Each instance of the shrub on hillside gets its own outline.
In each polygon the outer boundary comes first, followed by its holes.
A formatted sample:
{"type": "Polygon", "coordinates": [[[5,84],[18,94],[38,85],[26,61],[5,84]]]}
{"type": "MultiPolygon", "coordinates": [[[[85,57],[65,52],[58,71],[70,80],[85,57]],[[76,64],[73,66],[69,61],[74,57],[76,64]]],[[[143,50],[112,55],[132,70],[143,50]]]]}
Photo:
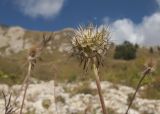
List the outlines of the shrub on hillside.
{"type": "Polygon", "coordinates": [[[154,53],[154,49],[151,47],[150,46],[149,51],[152,55],[154,53]]]}
{"type": "Polygon", "coordinates": [[[136,46],[131,43],[127,41],[124,41],[124,43],[120,45],[116,46],[115,53],[114,52],[114,57],[115,59],[119,59],[130,60],[135,58],[136,57],[136,53],[137,49],[136,46]]]}
{"type": "Polygon", "coordinates": [[[160,52],[160,46],[157,46],[157,51],[160,52]]]}

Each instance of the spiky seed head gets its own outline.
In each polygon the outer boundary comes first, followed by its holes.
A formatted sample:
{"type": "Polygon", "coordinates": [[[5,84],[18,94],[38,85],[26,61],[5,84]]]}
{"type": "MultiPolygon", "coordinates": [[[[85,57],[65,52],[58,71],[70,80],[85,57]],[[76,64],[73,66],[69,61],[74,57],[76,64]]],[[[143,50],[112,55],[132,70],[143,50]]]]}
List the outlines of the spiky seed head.
{"type": "Polygon", "coordinates": [[[87,26],[79,26],[77,30],[75,30],[75,34],[72,40],[72,45],[74,50],[74,54],[77,55],[79,55],[82,60],[80,61],[87,61],[83,64],[87,64],[85,63],[89,61],[88,60],[92,62],[92,59],[95,57],[99,67],[99,63],[101,63],[102,56],[104,56],[109,48],[110,46],[110,32],[106,26],[100,27],[94,26],[91,24],[87,26]]]}
{"type": "Polygon", "coordinates": [[[110,33],[107,27],[103,26],[102,28],[95,27],[92,25],[90,25],[86,27],[78,26],[80,27],[76,30],[75,31],[75,35],[72,40],[72,43],[75,48],[77,48],[77,51],[82,51],[82,49],[85,54],[87,58],[88,57],[92,56],[93,52],[95,52],[95,51],[99,53],[100,54],[104,54],[109,47],[109,43],[110,33]]]}

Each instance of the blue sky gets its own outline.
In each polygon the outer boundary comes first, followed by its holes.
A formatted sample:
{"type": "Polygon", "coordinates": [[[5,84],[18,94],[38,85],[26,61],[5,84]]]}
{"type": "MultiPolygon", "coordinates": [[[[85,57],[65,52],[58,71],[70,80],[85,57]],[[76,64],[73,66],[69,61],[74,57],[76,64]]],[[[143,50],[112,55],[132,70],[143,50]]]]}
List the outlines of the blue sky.
{"type": "Polygon", "coordinates": [[[92,22],[99,25],[103,23],[103,19],[107,17],[108,18],[112,21],[119,19],[125,18],[129,18],[130,19],[134,22],[139,24],[144,16],[148,16],[155,12],[158,8],[157,2],[154,0],[1,0],[0,3],[0,22],[1,24],[12,25],[16,25],[21,26],[28,29],[41,30],[53,30],[60,29],[66,27],[74,27],[78,25],[79,24],[85,24],[89,22],[92,22]],[[47,3],[48,7],[44,8],[41,8],[45,2],[47,3]],[[39,10],[34,12],[36,13],[33,16],[32,13],[37,9],[39,10]],[[50,7],[56,7],[58,8],[48,8],[50,7]],[[48,10],[56,10],[54,11],[46,11],[48,10]],[[28,7],[27,4],[32,4],[28,7]],[[54,6],[53,4],[57,4],[57,6],[56,5],[54,6]],[[47,15],[47,12],[51,12],[49,13],[47,15]],[[38,7],[36,8],[33,7],[38,7]]]}
{"type": "Polygon", "coordinates": [[[148,43],[152,45],[156,44],[160,44],[160,28],[159,30],[160,22],[160,0],[0,0],[0,24],[3,24],[13,26],[20,26],[27,29],[35,30],[48,31],[52,31],[62,29],[68,27],[76,27],[80,24],[86,24],[91,22],[97,25],[105,24],[110,26],[112,33],[113,40],[118,43],[119,43],[125,40],[128,40],[134,43],[138,42],[142,44],[148,43]]]}

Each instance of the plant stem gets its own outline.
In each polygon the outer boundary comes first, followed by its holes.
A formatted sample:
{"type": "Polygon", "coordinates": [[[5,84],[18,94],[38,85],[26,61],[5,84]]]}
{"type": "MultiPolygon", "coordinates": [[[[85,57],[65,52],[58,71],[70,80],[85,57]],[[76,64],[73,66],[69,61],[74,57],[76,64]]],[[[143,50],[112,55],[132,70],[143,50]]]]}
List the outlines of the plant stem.
{"type": "Polygon", "coordinates": [[[17,100],[20,96],[21,92],[22,92],[25,85],[27,81],[27,78],[29,77],[26,76],[21,86],[18,94],[14,100],[14,102],[15,104],[17,100]]]}
{"type": "Polygon", "coordinates": [[[101,105],[103,113],[103,114],[107,114],[104,100],[102,93],[100,82],[98,71],[98,70],[95,63],[93,65],[93,70],[95,75],[97,88],[98,92],[101,105]]]}
{"type": "Polygon", "coordinates": [[[26,84],[23,96],[23,98],[20,110],[20,114],[22,114],[23,109],[24,105],[24,103],[26,96],[27,91],[29,84],[29,80],[31,75],[31,71],[32,65],[30,61],[29,64],[29,65],[27,74],[25,80],[26,80],[26,84]]]}
{"type": "Polygon", "coordinates": [[[133,100],[134,100],[137,93],[140,87],[142,82],[146,76],[150,71],[152,69],[148,68],[143,72],[143,74],[136,88],[136,90],[133,96],[129,105],[125,114],[128,114],[130,108],[133,102],[133,100]]]}

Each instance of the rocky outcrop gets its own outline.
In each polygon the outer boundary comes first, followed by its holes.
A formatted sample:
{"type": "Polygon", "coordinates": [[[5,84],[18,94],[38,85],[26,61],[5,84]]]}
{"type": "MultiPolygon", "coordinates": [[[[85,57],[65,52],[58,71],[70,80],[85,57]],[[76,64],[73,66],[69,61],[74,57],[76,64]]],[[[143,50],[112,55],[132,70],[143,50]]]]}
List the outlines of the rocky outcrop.
{"type": "MultiPolygon", "coordinates": [[[[52,33],[50,32],[46,32],[34,31],[30,31],[17,26],[13,27],[4,27],[0,26],[0,54],[1,56],[5,56],[10,55],[14,53],[17,53],[24,50],[29,48],[32,44],[35,44],[41,41],[42,39],[42,34],[50,35],[52,33]]],[[[49,44],[50,44],[50,47],[48,49],[51,53],[52,49],[56,49],[60,51],[61,52],[70,52],[70,47],[71,47],[69,43],[70,42],[70,38],[73,34],[73,29],[69,28],[66,28],[66,29],[59,31],[54,31],[54,33],[52,39],[49,44]]]]}

